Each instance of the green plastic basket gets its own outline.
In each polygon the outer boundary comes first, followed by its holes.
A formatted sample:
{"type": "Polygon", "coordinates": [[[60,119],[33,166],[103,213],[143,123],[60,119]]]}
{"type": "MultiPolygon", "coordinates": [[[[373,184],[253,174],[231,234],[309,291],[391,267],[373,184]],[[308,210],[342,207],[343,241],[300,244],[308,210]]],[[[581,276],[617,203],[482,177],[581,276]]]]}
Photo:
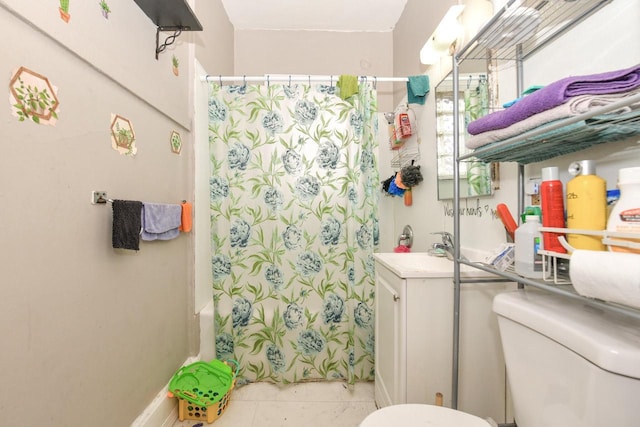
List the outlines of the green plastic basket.
{"type": "Polygon", "coordinates": [[[212,406],[221,400],[233,386],[239,367],[238,362],[230,359],[225,362],[215,359],[210,362],[195,362],[180,369],[175,373],[169,384],[169,391],[178,397],[199,406],[204,407],[212,406]]]}

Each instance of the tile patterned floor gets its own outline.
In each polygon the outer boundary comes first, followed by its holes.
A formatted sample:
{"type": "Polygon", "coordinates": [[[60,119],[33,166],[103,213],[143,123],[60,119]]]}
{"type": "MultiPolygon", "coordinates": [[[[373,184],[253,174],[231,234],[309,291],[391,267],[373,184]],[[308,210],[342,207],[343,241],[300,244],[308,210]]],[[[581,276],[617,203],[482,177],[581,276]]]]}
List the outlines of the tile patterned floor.
{"type": "MultiPolygon", "coordinates": [[[[233,389],[231,401],[223,415],[211,425],[213,427],[326,427],[357,427],[366,416],[376,410],[374,398],[374,382],[358,383],[350,389],[343,383],[332,382],[328,383],[312,383],[296,384],[283,387],[265,383],[256,383],[233,389]]],[[[189,427],[202,421],[178,421],[172,427],[189,427]]],[[[204,427],[210,426],[204,422],[204,427]]]]}

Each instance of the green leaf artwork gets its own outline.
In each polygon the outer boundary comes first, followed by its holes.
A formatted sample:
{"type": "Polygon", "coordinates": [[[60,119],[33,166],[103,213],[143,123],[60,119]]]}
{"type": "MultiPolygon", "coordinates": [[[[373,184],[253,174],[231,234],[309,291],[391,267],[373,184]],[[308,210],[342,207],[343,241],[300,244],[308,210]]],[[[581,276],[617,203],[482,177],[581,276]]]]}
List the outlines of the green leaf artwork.
{"type": "Polygon", "coordinates": [[[69,0],[60,0],[59,4],[59,11],[61,19],[67,23],[68,23],[70,19],[69,8],[69,0]]]}
{"type": "Polygon", "coordinates": [[[29,120],[39,124],[54,124],[58,117],[57,111],[59,104],[54,88],[49,82],[47,78],[39,74],[24,67],[20,67],[14,74],[10,84],[10,96],[12,109],[15,116],[21,121],[25,121],[29,120]]]}
{"type": "Polygon", "coordinates": [[[108,19],[111,12],[111,11],[106,1],[105,0],[101,0],[99,3],[100,8],[103,16],[105,19],[108,19]]]}
{"type": "Polygon", "coordinates": [[[172,56],[172,60],[173,72],[175,76],[178,76],[179,74],[179,62],[178,58],[174,55],[172,56]]]}

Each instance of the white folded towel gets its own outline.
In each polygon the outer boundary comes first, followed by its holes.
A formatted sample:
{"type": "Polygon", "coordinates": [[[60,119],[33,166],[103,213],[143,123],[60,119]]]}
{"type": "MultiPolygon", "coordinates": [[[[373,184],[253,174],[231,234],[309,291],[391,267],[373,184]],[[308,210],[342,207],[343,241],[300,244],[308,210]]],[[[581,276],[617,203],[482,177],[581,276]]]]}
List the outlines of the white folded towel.
{"type": "Polygon", "coordinates": [[[577,293],[583,296],[595,298],[609,302],[618,303],[633,307],[640,308],[640,255],[628,253],[581,250],[576,250],[571,254],[570,265],[570,278],[577,293]]]}

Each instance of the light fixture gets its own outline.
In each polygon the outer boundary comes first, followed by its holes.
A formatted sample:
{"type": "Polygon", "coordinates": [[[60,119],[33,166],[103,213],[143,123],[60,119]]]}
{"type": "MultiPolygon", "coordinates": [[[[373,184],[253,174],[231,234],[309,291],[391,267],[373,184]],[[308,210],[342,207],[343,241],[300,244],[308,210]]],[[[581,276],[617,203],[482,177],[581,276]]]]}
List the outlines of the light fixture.
{"type": "Polygon", "coordinates": [[[455,5],[449,9],[439,24],[434,32],[429,38],[423,47],[420,52],[420,60],[422,64],[429,65],[436,63],[443,55],[448,55],[452,44],[457,40],[461,33],[462,28],[458,20],[458,18],[466,5],[455,5]]]}

